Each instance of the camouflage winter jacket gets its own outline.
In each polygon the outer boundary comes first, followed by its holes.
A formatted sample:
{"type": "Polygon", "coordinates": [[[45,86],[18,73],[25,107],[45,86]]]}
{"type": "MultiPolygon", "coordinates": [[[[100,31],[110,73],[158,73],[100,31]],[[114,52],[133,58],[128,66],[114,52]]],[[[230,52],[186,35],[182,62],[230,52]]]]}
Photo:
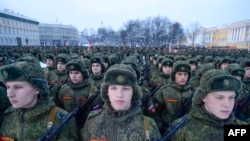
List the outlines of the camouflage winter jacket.
{"type": "Polygon", "coordinates": [[[157,139],[161,137],[160,133],[156,124],[152,119],[143,115],[140,106],[140,104],[134,104],[131,109],[127,111],[123,111],[117,112],[113,110],[112,109],[108,103],[105,103],[103,108],[99,110],[90,113],[85,125],[81,130],[81,134],[84,140],[84,141],[88,141],[91,139],[106,139],[110,141],[145,141],[146,136],[145,134],[145,130],[144,128],[148,125],[144,125],[144,118],[149,121],[148,122],[150,140],[157,139]]]}
{"type": "Polygon", "coordinates": [[[181,121],[183,118],[187,116],[188,120],[175,134],[171,139],[173,141],[224,141],[224,128],[223,126],[228,124],[233,125],[246,125],[246,123],[237,119],[232,113],[229,118],[225,120],[220,120],[214,116],[208,113],[203,106],[194,106],[190,111],[190,113],[183,117],[174,121],[173,126],[177,123],[181,121]]]}
{"type": "Polygon", "coordinates": [[[168,123],[175,119],[173,118],[177,118],[179,117],[175,117],[177,113],[181,113],[179,111],[183,110],[182,109],[183,104],[189,99],[192,94],[191,85],[189,84],[184,85],[186,86],[181,87],[172,81],[167,85],[163,86],[160,90],[158,90],[154,97],[156,102],[156,105],[158,105],[157,112],[161,118],[163,123],[158,123],[161,121],[156,121],[160,127],[161,129],[163,125],[166,129],[168,127],[168,123]]]}
{"type": "MultiPolygon", "coordinates": [[[[5,111],[2,124],[0,130],[0,136],[6,136],[16,141],[32,141],[36,140],[42,135],[46,132],[50,113],[51,111],[55,106],[53,102],[52,101],[42,102],[39,101],[35,107],[28,109],[15,109],[12,107],[10,107],[5,111]]],[[[75,119],[74,118],[70,120],[68,124],[64,126],[58,134],[53,137],[52,141],[79,141],[79,132],[77,128],[75,119]]],[[[53,127],[57,127],[63,120],[63,119],[68,113],[64,110],[60,108],[56,107],[56,115],[54,121],[53,127]]]]}

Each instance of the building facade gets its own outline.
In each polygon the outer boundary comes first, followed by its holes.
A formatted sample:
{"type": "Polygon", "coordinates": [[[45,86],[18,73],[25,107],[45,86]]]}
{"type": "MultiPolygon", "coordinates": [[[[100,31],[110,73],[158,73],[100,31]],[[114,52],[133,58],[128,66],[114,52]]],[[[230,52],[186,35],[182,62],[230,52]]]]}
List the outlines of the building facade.
{"type": "Polygon", "coordinates": [[[35,20],[24,16],[14,12],[7,9],[2,10],[4,11],[0,10],[0,46],[38,46],[40,45],[39,32],[39,26],[38,28],[39,22],[35,20]]]}
{"type": "Polygon", "coordinates": [[[40,38],[40,42],[42,46],[77,46],[78,44],[78,31],[75,27],[71,26],[64,25],[58,24],[40,24],[39,26],[40,38]]]}

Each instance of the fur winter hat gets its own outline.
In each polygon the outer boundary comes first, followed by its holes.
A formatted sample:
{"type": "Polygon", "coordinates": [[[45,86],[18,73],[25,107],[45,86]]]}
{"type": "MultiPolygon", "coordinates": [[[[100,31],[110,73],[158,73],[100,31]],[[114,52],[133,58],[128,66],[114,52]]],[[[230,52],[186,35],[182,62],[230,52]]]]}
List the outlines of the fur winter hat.
{"type": "Polygon", "coordinates": [[[177,61],[173,64],[173,68],[171,74],[171,80],[174,81],[175,81],[175,73],[178,72],[187,72],[188,74],[188,79],[187,83],[188,82],[191,76],[191,68],[187,61],[177,61]]]}
{"type": "Polygon", "coordinates": [[[19,62],[18,62],[8,65],[5,66],[0,69],[0,74],[3,79],[4,82],[11,81],[27,81],[31,84],[36,88],[38,88],[41,92],[39,97],[43,100],[48,100],[49,98],[49,87],[47,82],[45,78],[44,80],[44,74],[42,69],[40,65],[31,62],[25,61],[21,61],[19,62]]]}
{"type": "Polygon", "coordinates": [[[241,81],[234,77],[230,75],[230,74],[228,71],[215,69],[213,69],[206,71],[202,76],[200,82],[200,87],[196,88],[192,101],[192,105],[198,105],[203,103],[202,99],[209,93],[211,92],[220,91],[226,91],[231,90],[236,92],[236,96],[238,96],[241,89],[241,81]]]}
{"type": "Polygon", "coordinates": [[[80,71],[83,75],[84,78],[87,79],[89,78],[89,72],[84,63],[81,59],[73,59],[69,61],[66,65],[66,72],[69,77],[69,71],[80,71]]]}
{"type": "Polygon", "coordinates": [[[46,60],[46,59],[50,59],[54,61],[55,64],[56,59],[55,55],[51,53],[45,55],[45,62],[46,60]]]}
{"type": "Polygon", "coordinates": [[[193,64],[197,66],[198,66],[198,61],[194,58],[192,58],[188,60],[188,61],[189,64],[193,64]]]}
{"type": "Polygon", "coordinates": [[[231,75],[236,76],[240,76],[241,77],[241,81],[244,77],[245,73],[245,69],[241,68],[239,64],[235,63],[231,63],[233,64],[228,64],[225,68],[225,70],[231,73],[231,75]]]}
{"type": "Polygon", "coordinates": [[[213,69],[215,69],[215,66],[211,63],[208,63],[201,65],[197,70],[195,74],[198,79],[200,79],[203,74],[208,70],[213,69]]]}
{"type": "Polygon", "coordinates": [[[244,59],[240,64],[242,68],[249,67],[250,67],[250,59],[244,59]]]}
{"type": "Polygon", "coordinates": [[[62,62],[66,64],[67,64],[70,59],[68,54],[64,53],[61,53],[57,55],[56,58],[57,63],[58,62],[62,62]]]}
{"type": "Polygon", "coordinates": [[[122,64],[114,64],[106,71],[104,77],[103,82],[101,86],[101,94],[103,101],[108,103],[110,102],[107,93],[108,95],[108,87],[113,84],[120,85],[128,85],[133,87],[133,93],[132,102],[137,102],[140,100],[141,94],[140,88],[138,84],[137,83],[137,79],[136,74],[132,67],[128,65],[122,64]]]}
{"type": "Polygon", "coordinates": [[[162,67],[164,66],[168,66],[173,67],[173,60],[169,59],[170,58],[165,58],[161,61],[161,65],[162,64],[160,68],[160,72],[162,72],[162,67]]]}

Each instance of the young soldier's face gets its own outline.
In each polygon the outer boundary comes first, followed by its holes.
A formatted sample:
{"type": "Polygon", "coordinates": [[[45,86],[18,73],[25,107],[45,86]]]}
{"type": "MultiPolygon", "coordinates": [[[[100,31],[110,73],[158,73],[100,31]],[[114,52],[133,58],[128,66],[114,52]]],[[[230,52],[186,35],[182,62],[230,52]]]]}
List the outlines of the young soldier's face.
{"type": "Polygon", "coordinates": [[[176,72],[175,75],[175,83],[180,86],[184,86],[187,82],[188,78],[188,72],[176,72]]]}
{"type": "Polygon", "coordinates": [[[196,70],[197,66],[194,64],[190,64],[191,70],[192,72],[196,70]]]}
{"type": "Polygon", "coordinates": [[[215,92],[211,92],[206,95],[203,99],[204,104],[207,111],[215,116],[220,119],[227,119],[230,115],[234,107],[235,102],[235,98],[236,94],[234,91],[217,91],[215,92]]]}
{"type": "Polygon", "coordinates": [[[92,63],[91,67],[92,71],[93,74],[96,75],[100,75],[101,74],[101,70],[102,70],[101,64],[97,63],[92,63]]]}
{"type": "Polygon", "coordinates": [[[250,67],[246,67],[244,68],[245,70],[245,76],[246,78],[250,78],[250,67]]]}
{"type": "Polygon", "coordinates": [[[128,110],[131,106],[131,102],[133,94],[133,88],[131,86],[121,85],[110,85],[108,88],[108,93],[109,99],[111,103],[112,108],[117,111],[124,111],[128,110]]]}
{"type": "Polygon", "coordinates": [[[48,67],[53,66],[54,66],[54,61],[51,59],[46,59],[46,63],[48,67]]]}
{"type": "Polygon", "coordinates": [[[172,67],[170,66],[162,66],[162,72],[165,74],[170,74],[172,70],[172,67]]]}
{"type": "Polygon", "coordinates": [[[37,103],[37,99],[39,92],[39,90],[31,85],[29,82],[25,81],[8,81],[10,82],[6,82],[7,91],[7,95],[9,99],[10,102],[14,108],[31,108],[37,103]]]}
{"type": "Polygon", "coordinates": [[[220,67],[223,71],[225,68],[228,64],[229,63],[222,63],[220,67]]]}
{"type": "Polygon", "coordinates": [[[69,75],[70,79],[71,80],[73,84],[77,84],[83,82],[83,76],[81,72],[79,71],[69,71],[69,75]]]}
{"type": "Polygon", "coordinates": [[[66,64],[62,62],[57,62],[57,69],[60,73],[61,72],[66,69],[66,64]]]}

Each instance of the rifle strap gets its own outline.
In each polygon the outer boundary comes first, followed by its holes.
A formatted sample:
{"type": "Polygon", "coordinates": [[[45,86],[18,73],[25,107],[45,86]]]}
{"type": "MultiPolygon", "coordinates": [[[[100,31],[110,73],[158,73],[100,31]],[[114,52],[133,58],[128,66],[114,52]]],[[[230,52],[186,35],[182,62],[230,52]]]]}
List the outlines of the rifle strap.
{"type": "Polygon", "coordinates": [[[56,115],[57,111],[57,109],[55,106],[50,112],[49,118],[48,121],[47,129],[50,129],[52,127],[55,120],[56,115]]]}
{"type": "Polygon", "coordinates": [[[150,141],[150,137],[149,128],[149,119],[148,118],[144,116],[144,129],[146,137],[146,141],[150,141]]]}
{"type": "Polygon", "coordinates": [[[90,85],[89,96],[90,97],[94,94],[95,90],[93,85],[90,85]]]}

